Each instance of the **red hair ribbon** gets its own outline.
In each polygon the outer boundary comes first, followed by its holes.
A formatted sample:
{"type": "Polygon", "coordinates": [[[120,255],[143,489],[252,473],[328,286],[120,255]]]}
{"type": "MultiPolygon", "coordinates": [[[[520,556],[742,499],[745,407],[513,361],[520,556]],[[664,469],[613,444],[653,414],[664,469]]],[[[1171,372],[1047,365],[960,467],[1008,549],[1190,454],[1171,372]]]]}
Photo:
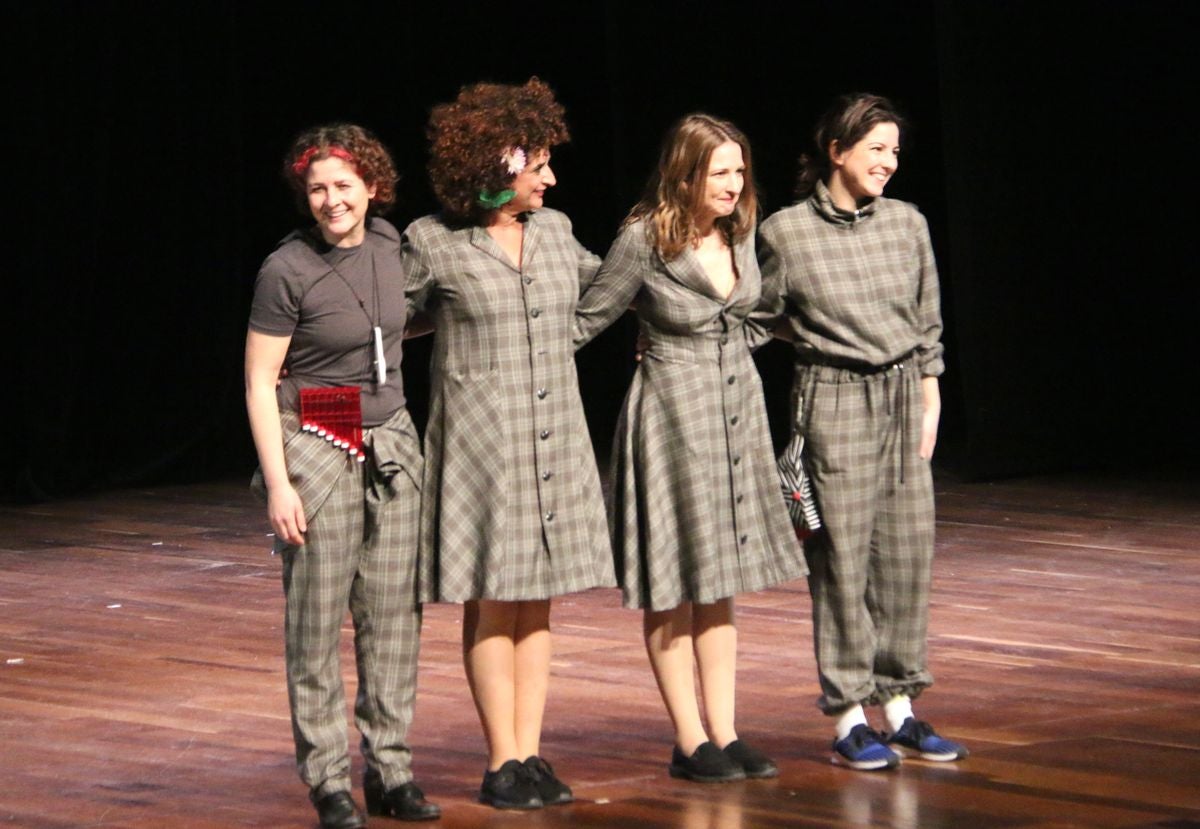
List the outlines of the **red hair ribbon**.
{"type": "Polygon", "coordinates": [[[304,176],[315,157],[323,152],[329,157],[337,157],[353,165],[357,172],[357,163],[355,157],[349,151],[337,146],[331,146],[324,150],[318,146],[311,146],[292,164],[292,171],[298,177],[304,176]]]}

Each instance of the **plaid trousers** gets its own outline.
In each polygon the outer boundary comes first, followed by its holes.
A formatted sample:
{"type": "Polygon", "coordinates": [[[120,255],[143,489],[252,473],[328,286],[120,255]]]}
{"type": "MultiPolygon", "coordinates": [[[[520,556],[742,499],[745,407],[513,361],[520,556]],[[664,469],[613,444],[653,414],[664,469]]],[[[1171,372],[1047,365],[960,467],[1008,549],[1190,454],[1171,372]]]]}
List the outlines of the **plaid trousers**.
{"type": "Polygon", "coordinates": [[[309,526],[303,546],[278,545],[283,558],[287,680],[299,777],[319,796],[351,788],[344,692],[339,659],[341,628],[348,606],[353,623],[358,684],[354,719],[362,736],[361,749],[368,765],[381,773],[386,789],[412,780],[406,735],[413,713],[422,607],[416,601],[415,575],[420,496],[416,483],[421,475],[419,445],[407,411],[402,410],[387,423],[364,435],[364,443],[374,446],[373,461],[362,465],[317,437],[290,429],[294,416],[286,411],[283,416],[289,474],[305,483],[299,487],[309,526]],[[377,470],[383,457],[394,476],[386,483],[377,470]],[[311,515],[307,495],[320,501],[311,515]]]}
{"type": "Polygon", "coordinates": [[[934,505],[930,464],[918,456],[923,408],[920,372],[912,358],[893,366],[867,373],[823,366],[797,365],[794,389],[795,425],[805,436],[804,459],[826,529],[806,542],[814,624],[814,641],[822,695],[817,704],[825,713],[834,714],[855,703],[878,704],[899,693],[915,697],[934,680],[926,668],[926,645],[934,537],[934,505]]]}

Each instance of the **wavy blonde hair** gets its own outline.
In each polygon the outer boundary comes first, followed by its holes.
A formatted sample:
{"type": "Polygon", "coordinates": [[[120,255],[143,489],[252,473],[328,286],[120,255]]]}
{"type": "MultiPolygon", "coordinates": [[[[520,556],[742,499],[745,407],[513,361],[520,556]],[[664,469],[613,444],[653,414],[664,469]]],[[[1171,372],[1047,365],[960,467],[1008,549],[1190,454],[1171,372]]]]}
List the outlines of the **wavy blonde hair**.
{"type": "Polygon", "coordinates": [[[698,243],[700,234],[695,221],[705,197],[709,166],[714,149],[727,142],[737,143],[741,149],[745,169],[743,189],[732,215],[716,219],[715,224],[731,246],[753,232],[758,210],[757,196],[753,178],[750,146],[744,134],[730,122],[700,112],[683,116],[668,132],[663,143],[658,163],[648,182],[643,196],[625,220],[625,225],[644,219],[650,240],[664,261],[672,261],[680,255],[687,245],[698,243]]]}

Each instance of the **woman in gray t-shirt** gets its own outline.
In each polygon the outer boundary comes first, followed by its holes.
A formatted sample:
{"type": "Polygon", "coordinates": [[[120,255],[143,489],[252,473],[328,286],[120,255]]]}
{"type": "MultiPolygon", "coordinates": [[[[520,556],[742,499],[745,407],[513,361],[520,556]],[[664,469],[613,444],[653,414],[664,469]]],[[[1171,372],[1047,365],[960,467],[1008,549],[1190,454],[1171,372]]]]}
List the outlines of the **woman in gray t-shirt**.
{"type": "Polygon", "coordinates": [[[341,124],[313,129],[298,137],[285,161],[285,177],[315,226],[288,235],[264,263],[258,275],[247,337],[245,364],[247,410],[261,468],[256,479],[265,492],[277,552],[282,555],[285,597],[285,654],[297,764],[324,828],[349,829],[366,825],[352,798],[343,691],[338,655],[342,622],[348,606],[354,622],[359,685],[355,709],[366,762],[364,785],[368,812],[413,820],[437,818],[441,811],[413,784],[406,735],[412,717],[421,615],[414,584],[422,463],[418,438],[405,406],[400,365],[406,313],[405,286],[396,228],[373,214],[392,206],[396,176],[391,158],[380,142],[360,127],[341,124]],[[321,390],[344,403],[339,412],[312,412],[321,390]]]}

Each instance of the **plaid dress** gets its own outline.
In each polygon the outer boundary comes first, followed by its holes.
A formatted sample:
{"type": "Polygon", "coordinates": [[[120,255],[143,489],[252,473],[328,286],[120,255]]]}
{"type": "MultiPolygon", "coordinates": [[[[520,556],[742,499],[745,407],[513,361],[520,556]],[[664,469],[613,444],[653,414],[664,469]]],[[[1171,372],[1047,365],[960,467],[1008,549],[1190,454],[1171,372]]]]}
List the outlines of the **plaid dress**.
{"type": "Polygon", "coordinates": [[[416,220],[403,234],[402,255],[410,286],[410,302],[430,315],[437,327],[431,367],[431,402],[426,437],[418,576],[422,601],[533,600],[615,583],[595,457],[581,404],[571,341],[571,324],[581,287],[592,279],[600,262],[576,241],[566,216],[544,208],[526,216],[522,266],[516,269],[482,226],[450,227],[435,215],[416,220]]]}
{"type": "Polygon", "coordinates": [[[797,352],[793,396],[794,429],[805,438],[804,461],[826,529],[808,541],[815,647],[822,692],[818,705],[831,714],[855,703],[882,703],[899,693],[915,697],[933,681],[925,662],[934,537],[934,504],[930,463],[918,456],[923,410],[922,378],[943,373],[938,281],[925,219],[911,204],[879,197],[852,214],[835,208],[823,183],[810,199],[771,216],[760,228],[759,252],[766,286],[764,320],[785,309],[797,352]]]}
{"type": "Polygon", "coordinates": [[[640,222],[626,227],[614,244],[595,282],[580,299],[575,342],[582,344],[620,314],[636,296],[640,327],[649,344],[627,394],[613,443],[614,483],[609,508],[614,552],[626,606],[665,610],[686,602],[707,603],[804,575],[808,569],[780,494],[759,376],[750,352],[751,329],[743,324],[760,299],[760,276],[751,237],[734,247],[738,281],[728,298],[719,296],[691,249],[667,264],[654,251],[640,222]]]}

